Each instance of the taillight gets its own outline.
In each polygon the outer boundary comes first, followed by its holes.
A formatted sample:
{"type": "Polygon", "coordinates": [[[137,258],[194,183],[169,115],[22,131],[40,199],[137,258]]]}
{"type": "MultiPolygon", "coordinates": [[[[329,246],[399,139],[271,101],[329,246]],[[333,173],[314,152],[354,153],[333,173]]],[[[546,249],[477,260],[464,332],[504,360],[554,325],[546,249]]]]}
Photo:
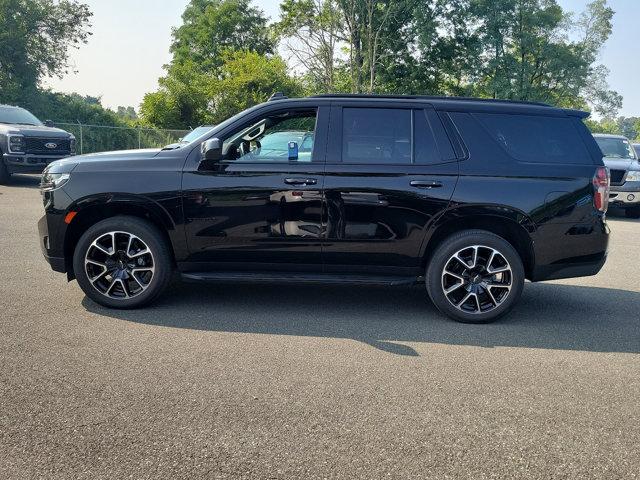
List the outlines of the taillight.
{"type": "Polygon", "coordinates": [[[592,181],[594,189],[594,207],[603,213],[607,211],[609,200],[610,176],[608,168],[604,167],[598,167],[592,181]]]}

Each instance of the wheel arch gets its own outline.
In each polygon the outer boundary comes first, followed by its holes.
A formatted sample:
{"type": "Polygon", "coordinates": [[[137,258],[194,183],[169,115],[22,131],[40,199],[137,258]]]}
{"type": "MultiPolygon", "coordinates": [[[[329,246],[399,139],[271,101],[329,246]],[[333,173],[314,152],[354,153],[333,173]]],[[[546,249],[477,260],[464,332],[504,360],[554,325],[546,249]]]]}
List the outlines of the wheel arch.
{"type": "Polygon", "coordinates": [[[460,231],[467,230],[484,230],[495,234],[507,240],[518,253],[524,266],[526,279],[531,277],[535,263],[535,257],[531,235],[536,229],[535,224],[529,217],[522,212],[507,207],[479,206],[465,206],[452,209],[446,212],[437,219],[429,230],[423,242],[421,254],[422,258],[421,268],[425,268],[437,247],[448,237],[460,231]]]}
{"type": "Polygon", "coordinates": [[[75,278],[73,266],[73,256],[75,248],[80,238],[90,227],[103,220],[121,215],[140,218],[149,222],[158,228],[168,245],[175,265],[175,254],[176,226],[170,215],[158,204],[149,199],[133,195],[103,195],[84,199],[71,205],[67,211],[77,212],[67,228],[64,238],[64,256],[69,280],[75,278]]]}

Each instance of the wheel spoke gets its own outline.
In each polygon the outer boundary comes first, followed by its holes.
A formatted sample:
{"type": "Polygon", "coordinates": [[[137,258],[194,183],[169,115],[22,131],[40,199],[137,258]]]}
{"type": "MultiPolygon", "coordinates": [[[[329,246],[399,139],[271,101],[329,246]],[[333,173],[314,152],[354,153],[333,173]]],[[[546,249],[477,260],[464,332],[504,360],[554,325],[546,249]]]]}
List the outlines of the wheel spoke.
{"type": "Polygon", "coordinates": [[[470,268],[474,268],[477,266],[478,250],[478,246],[474,246],[473,248],[472,246],[473,252],[472,263],[470,266],[470,268]]]}
{"type": "Polygon", "coordinates": [[[138,257],[146,254],[149,253],[149,249],[147,248],[144,249],[132,255],[131,254],[127,254],[129,258],[136,258],[138,257]]]}
{"type": "Polygon", "coordinates": [[[460,282],[453,285],[444,290],[444,293],[447,295],[460,288],[464,285],[464,282],[460,282]]]}
{"type": "Polygon", "coordinates": [[[136,237],[134,235],[130,235],[129,238],[125,252],[127,256],[130,256],[131,245],[133,241],[136,237]]]}
{"type": "Polygon", "coordinates": [[[445,269],[444,274],[447,275],[451,276],[461,281],[462,282],[464,282],[464,278],[462,276],[445,269]]]}
{"type": "Polygon", "coordinates": [[[488,287],[484,289],[487,293],[491,300],[494,305],[495,306],[497,307],[499,303],[497,301],[493,294],[492,295],[491,289],[492,288],[488,287]]]}
{"type": "Polygon", "coordinates": [[[120,283],[121,287],[122,288],[126,298],[129,298],[129,294],[125,283],[122,279],[116,279],[116,281],[120,283]]]}
{"type": "Polygon", "coordinates": [[[143,283],[139,281],[134,272],[133,271],[130,277],[131,278],[139,285],[142,290],[144,290],[146,289],[148,285],[144,285],[143,283]]]}

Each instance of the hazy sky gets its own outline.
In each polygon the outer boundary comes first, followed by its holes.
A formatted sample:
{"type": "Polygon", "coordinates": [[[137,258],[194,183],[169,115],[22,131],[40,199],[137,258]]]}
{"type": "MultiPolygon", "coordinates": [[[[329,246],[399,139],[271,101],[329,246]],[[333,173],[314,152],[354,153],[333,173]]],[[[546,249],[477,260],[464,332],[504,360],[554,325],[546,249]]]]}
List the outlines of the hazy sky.
{"type": "MultiPolygon", "coordinates": [[[[138,107],[144,94],[157,89],[157,80],[163,73],[162,66],[170,61],[169,47],[171,39],[171,28],[181,24],[181,15],[189,0],[82,0],[89,5],[94,15],[92,19],[92,35],[88,44],[71,53],[72,63],[78,73],[69,75],[62,79],[51,79],[46,83],[55,90],[102,97],[103,104],[112,108],[122,105],[138,107]]],[[[602,53],[601,60],[611,71],[609,79],[610,85],[624,96],[624,104],[620,114],[628,116],[640,116],[640,94],[637,87],[640,77],[640,62],[637,54],[638,48],[637,39],[640,22],[640,0],[608,0],[615,12],[613,33],[602,53]]],[[[253,1],[273,20],[278,16],[280,0],[253,1]]],[[[589,0],[559,0],[560,5],[569,10],[581,11],[589,0]]]]}

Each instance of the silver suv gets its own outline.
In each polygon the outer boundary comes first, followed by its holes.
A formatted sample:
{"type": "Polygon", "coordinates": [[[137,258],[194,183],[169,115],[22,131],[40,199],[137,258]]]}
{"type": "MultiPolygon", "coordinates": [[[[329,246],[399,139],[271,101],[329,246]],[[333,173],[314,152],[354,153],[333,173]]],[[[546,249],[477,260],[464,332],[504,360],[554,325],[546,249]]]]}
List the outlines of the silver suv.
{"type": "Polygon", "coordinates": [[[625,136],[606,134],[594,134],[594,138],[602,150],[604,163],[609,168],[611,176],[610,204],[624,209],[627,217],[632,218],[640,218],[640,166],[637,153],[630,141],[625,136]]]}

